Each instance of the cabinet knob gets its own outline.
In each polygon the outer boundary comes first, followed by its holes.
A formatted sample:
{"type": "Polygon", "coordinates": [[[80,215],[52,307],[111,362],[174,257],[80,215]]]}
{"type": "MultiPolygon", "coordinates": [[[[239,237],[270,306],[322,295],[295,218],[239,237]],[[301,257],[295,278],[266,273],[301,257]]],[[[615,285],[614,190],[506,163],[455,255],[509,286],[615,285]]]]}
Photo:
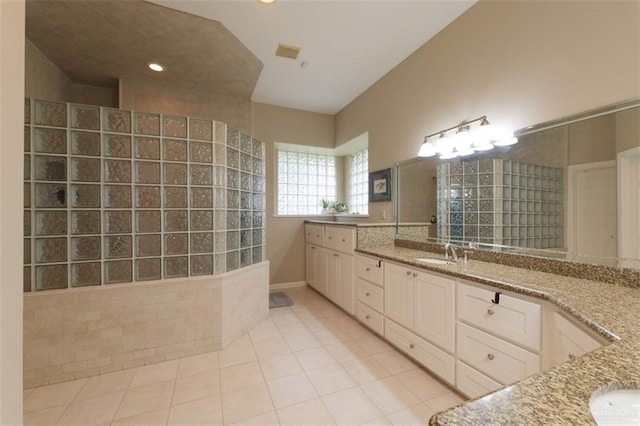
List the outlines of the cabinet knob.
{"type": "Polygon", "coordinates": [[[346,239],[342,239],[342,242],[346,242],[346,239]]]}
{"type": "Polygon", "coordinates": [[[311,249],[314,250],[317,248],[314,246],[312,246],[311,249]]]}
{"type": "Polygon", "coordinates": [[[574,353],[570,352],[568,354],[568,359],[570,360],[574,360],[576,359],[576,355],[574,353]]]}
{"type": "Polygon", "coordinates": [[[415,347],[416,346],[412,343],[409,345],[410,349],[414,349],[415,347]]]}
{"type": "Polygon", "coordinates": [[[493,360],[495,358],[494,354],[490,353],[487,356],[487,357],[489,360],[493,360]]]}
{"type": "Polygon", "coordinates": [[[370,296],[370,293],[368,292],[366,292],[366,296],[370,296]]]}
{"type": "Polygon", "coordinates": [[[370,269],[368,266],[366,269],[366,272],[369,272],[370,270],[370,269]]]}
{"type": "Polygon", "coordinates": [[[406,275],[409,276],[411,276],[412,272],[410,271],[406,271],[406,275]]]}
{"type": "Polygon", "coordinates": [[[331,235],[330,237],[329,235],[328,239],[332,239],[331,235]]]}
{"type": "Polygon", "coordinates": [[[487,311],[488,315],[494,315],[495,313],[496,312],[492,309],[490,307],[487,311]]]}
{"type": "Polygon", "coordinates": [[[418,274],[415,272],[413,272],[412,275],[413,277],[417,277],[418,274]]]}
{"type": "Polygon", "coordinates": [[[367,315],[365,317],[367,320],[371,318],[369,317],[371,316],[367,315]]]}

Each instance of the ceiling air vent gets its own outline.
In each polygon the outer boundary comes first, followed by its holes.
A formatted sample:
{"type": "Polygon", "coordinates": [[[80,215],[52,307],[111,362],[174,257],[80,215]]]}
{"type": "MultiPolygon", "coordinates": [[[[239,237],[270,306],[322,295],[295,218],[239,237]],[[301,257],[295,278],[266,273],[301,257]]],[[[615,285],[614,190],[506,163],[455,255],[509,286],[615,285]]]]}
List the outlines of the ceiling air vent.
{"type": "Polygon", "coordinates": [[[277,49],[275,55],[281,57],[291,59],[296,59],[301,49],[300,47],[292,46],[280,43],[277,49]]]}

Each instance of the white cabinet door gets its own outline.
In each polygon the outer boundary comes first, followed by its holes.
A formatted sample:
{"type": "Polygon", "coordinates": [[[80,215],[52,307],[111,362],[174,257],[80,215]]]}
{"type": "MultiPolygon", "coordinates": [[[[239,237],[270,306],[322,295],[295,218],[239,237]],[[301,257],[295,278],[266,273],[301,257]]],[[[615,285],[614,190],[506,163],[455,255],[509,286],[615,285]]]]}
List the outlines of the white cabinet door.
{"type": "Polygon", "coordinates": [[[310,286],[322,294],[326,294],[325,265],[325,257],[323,248],[312,244],[306,244],[306,281],[310,286]]]}
{"type": "Polygon", "coordinates": [[[599,342],[577,326],[556,312],[553,315],[552,340],[553,344],[550,351],[551,363],[551,367],[594,350],[602,346],[599,342]]]}
{"type": "Polygon", "coordinates": [[[325,269],[326,271],[326,296],[332,301],[336,304],[339,297],[339,254],[336,252],[331,250],[325,249],[325,253],[326,265],[325,269]]]}
{"type": "Polygon", "coordinates": [[[455,344],[455,281],[430,273],[418,272],[414,280],[414,331],[419,335],[432,343],[449,352],[454,352],[455,344]]]}
{"type": "Polygon", "coordinates": [[[409,268],[390,263],[385,264],[385,316],[410,329],[413,329],[414,305],[414,279],[413,275],[414,271],[409,268]]]}
{"type": "Polygon", "coordinates": [[[501,388],[501,384],[486,376],[473,368],[458,360],[456,363],[456,386],[459,391],[473,399],[494,391],[501,388]]]}
{"type": "Polygon", "coordinates": [[[352,315],[354,312],[355,290],[355,277],[354,256],[326,249],[325,251],[326,265],[326,285],[327,291],[326,296],[332,301],[340,306],[352,315]]]}

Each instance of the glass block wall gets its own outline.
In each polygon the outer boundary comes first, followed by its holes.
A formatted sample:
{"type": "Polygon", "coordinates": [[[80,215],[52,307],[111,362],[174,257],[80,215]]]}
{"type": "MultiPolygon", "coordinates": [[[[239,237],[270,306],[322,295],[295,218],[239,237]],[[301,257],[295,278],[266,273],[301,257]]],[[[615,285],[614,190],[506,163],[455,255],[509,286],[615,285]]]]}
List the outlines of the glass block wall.
{"type": "Polygon", "coordinates": [[[559,168],[495,159],[487,160],[446,163],[438,165],[438,237],[443,240],[454,240],[533,248],[563,248],[563,170],[559,168]]]}
{"type": "Polygon", "coordinates": [[[24,292],[215,274],[240,268],[263,261],[265,251],[265,168],[263,143],[220,122],[193,118],[25,99],[24,208],[24,292]]]}

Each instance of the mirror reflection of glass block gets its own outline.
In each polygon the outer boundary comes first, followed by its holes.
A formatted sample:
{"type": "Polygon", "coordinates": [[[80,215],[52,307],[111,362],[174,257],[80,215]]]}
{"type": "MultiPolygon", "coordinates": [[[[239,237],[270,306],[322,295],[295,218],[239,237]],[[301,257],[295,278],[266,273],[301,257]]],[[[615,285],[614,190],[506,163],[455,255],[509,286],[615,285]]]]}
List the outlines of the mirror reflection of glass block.
{"type": "Polygon", "coordinates": [[[31,123],[31,101],[29,98],[25,98],[24,101],[24,123],[27,124],[31,123]]]}
{"type": "Polygon", "coordinates": [[[229,252],[226,254],[227,258],[227,262],[226,269],[227,271],[231,271],[235,270],[239,268],[239,255],[238,251],[232,251],[234,252],[229,252]]]}
{"type": "Polygon", "coordinates": [[[123,160],[104,160],[104,173],[106,182],[123,183],[131,183],[131,162],[123,160]]]}
{"type": "Polygon", "coordinates": [[[187,120],[185,117],[173,116],[163,116],[163,135],[168,137],[187,138],[187,120]]]}
{"type": "Polygon", "coordinates": [[[238,148],[240,144],[240,132],[236,129],[229,126],[227,126],[226,137],[227,135],[226,141],[227,145],[236,148],[238,148]]]}
{"type": "MultiPolygon", "coordinates": [[[[101,231],[100,211],[73,211],[71,214],[72,234],[99,234],[101,231]]],[[[66,232],[66,224],[65,226],[65,234],[66,232]]]]}
{"type": "Polygon", "coordinates": [[[131,133],[131,112],[117,109],[111,109],[105,108],[104,113],[105,129],[108,131],[120,133],[131,133]]]}
{"type": "Polygon", "coordinates": [[[148,211],[145,210],[141,211],[136,211],[135,214],[136,228],[136,232],[140,233],[157,232],[161,232],[161,213],[159,210],[153,211],[148,211]]]}
{"type": "Polygon", "coordinates": [[[63,262],[67,260],[67,238],[40,238],[35,240],[35,259],[37,263],[44,263],[63,262]]]}
{"type": "Polygon", "coordinates": [[[151,162],[135,161],[136,179],[136,183],[151,184],[160,184],[160,164],[156,162],[151,162]]]}
{"type": "Polygon", "coordinates": [[[179,234],[165,234],[165,255],[169,255],[188,254],[188,234],[184,233],[179,234]]]}
{"type": "Polygon", "coordinates": [[[36,155],[34,159],[34,177],[38,180],[47,180],[51,181],[62,180],[66,180],[67,178],[66,172],[67,164],[65,157],[41,156],[36,155]]]}
{"type": "Polygon", "coordinates": [[[104,202],[106,208],[131,208],[132,204],[132,195],[130,186],[116,185],[104,185],[104,202]]]}
{"type": "Polygon", "coordinates": [[[261,229],[254,229],[252,232],[252,244],[253,246],[257,246],[262,245],[263,234],[261,229]]]}
{"type": "Polygon", "coordinates": [[[72,238],[72,260],[76,261],[81,260],[100,260],[101,256],[101,238],[97,236],[95,237],[84,237],[72,238]]]}
{"type": "Polygon", "coordinates": [[[190,138],[193,139],[207,141],[213,141],[213,130],[212,121],[207,120],[190,119],[190,138]]]}
{"type": "Polygon", "coordinates": [[[81,132],[73,131],[71,134],[71,153],[73,154],[91,156],[100,156],[101,152],[100,149],[100,134],[98,133],[81,132]]]}
{"type": "Polygon", "coordinates": [[[26,236],[30,236],[31,234],[31,212],[27,210],[23,210],[23,235],[26,236]]]}
{"type": "Polygon", "coordinates": [[[228,148],[227,151],[227,166],[232,168],[239,169],[240,167],[240,156],[238,151],[234,149],[228,148]]]}
{"type": "Polygon", "coordinates": [[[31,290],[31,283],[32,285],[31,276],[31,267],[26,265],[23,269],[23,292],[30,292],[31,290]]]}
{"type": "Polygon", "coordinates": [[[165,217],[164,227],[166,232],[171,232],[188,231],[188,212],[185,210],[178,210],[176,211],[167,211],[164,213],[165,217]]]}
{"type": "Polygon", "coordinates": [[[252,196],[253,197],[252,206],[254,210],[263,210],[264,208],[264,203],[265,195],[261,193],[257,193],[259,194],[254,193],[252,196]]]}
{"type": "Polygon", "coordinates": [[[24,128],[24,152],[30,152],[31,150],[31,131],[30,127],[26,126],[24,128]]]}
{"type": "Polygon", "coordinates": [[[200,188],[196,187],[190,189],[191,201],[191,208],[213,208],[213,188],[200,188]]]}
{"type": "Polygon", "coordinates": [[[252,158],[252,163],[253,173],[257,175],[265,175],[264,162],[262,159],[256,158],[252,158]]]}
{"type": "Polygon", "coordinates": [[[67,150],[67,141],[66,130],[39,128],[34,128],[34,151],[46,153],[66,154],[67,150]]]}
{"type": "Polygon", "coordinates": [[[31,264],[32,259],[31,258],[31,239],[27,238],[23,238],[23,263],[26,264],[31,264]]]}
{"type": "Polygon", "coordinates": [[[91,130],[100,130],[100,111],[99,107],[92,107],[84,105],[71,105],[71,127],[75,128],[91,130]]]}
{"type": "Polygon", "coordinates": [[[190,253],[213,253],[213,233],[192,233],[190,237],[190,253]]]}
{"type": "Polygon", "coordinates": [[[156,114],[135,112],[135,133],[145,135],[160,136],[160,116],[156,114]]]}
{"type": "Polygon", "coordinates": [[[226,251],[226,232],[215,232],[214,237],[214,252],[217,253],[221,253],[226,251]]]}
{"type": "Polygon", "coordinates": [[[226,147],[225,145],[217,144],[218,143],[214,144],[214,163],[217,165],[222,165],[222,166],[226,165],[226,147]]]}
{"type": "Polygon", "coordinates": [[[26,180],[30,180],[31,178],[31,156],[29,155],[24,155],[24,160],[23,179],[26,180]]]}
{"type": "Polygon", "coordinates": [[[242,249],[240,252],[240,267],[244,267],[248,266],[252,264],[252,258],[251,260],[252,255],[252,251],[249,247],[248,249],[242,249]]]}
{"type": "Polygon", "coordinates": [[[242,171],[248,172],[252,171],[253,167],[252,157],[248,154],[244,153],[241,153],[240,162],[240,167],[242,171]]]}
{"type": "Polygon", "coordinates": [[[168,208],[187,208],[187,187],[164,187],[164,206],[168,208]]]}
{"type": "Polygon", "coordinates": [[[190,167],[190,183],[193,185],[202,185],[211,186],[213,182],[213,166],[197,165],[193,165],[193,163],[190,167]]]}
{"type": "Polygon", "coordinates": [[[67,215],[66,211],[35,211],[35,227],[36,235],[46,236],[47,235],[67,235],[67,215]]]}
{"type": "Polygon", "coordinates": [[[215,261],[214,268],[215,274],[218,274],[226,272],[226,254],[224,253],[220,253],[222,254],[218,254],[214,255],[214,263],[215,261]]]}
{"type": "Polygon", "coordinates": [[[227,217],[226,213],[228,213],[224,210],[215,210],[214,221],[216,231],[217,230],[224,230],[228,228],[226,228],[227,222],[227,217]]]}
{"type": "Polygon", "coordinates": [[[260,176],[253,176],[253,184],[252,188],[254,192],[264,192],[264,177],[260,176]]]}
{"type": "Polygon", "coordinates": [[[145,159],[160,160],[160,140],[153,138],[143,138],[137,137],[135,142],[136,148],[136,158],[141,159],[145,159]]]}
{"type": "Polygon", "coordinates": [[[131,136],[126,135],[104,134],[104,155],[108,157],[125,158],[131,158],[132,153],[131,136]]]}
{"type": "Polygon", "coordinates": [[[230,188],[236,188],[236,189],[240,187],[240,182],[239,171],[232,169],[227,169],[227,186],[230,188]]]}
{"type": "Polygon", "coordinates": [[[240,208],[243,209],[251,209],[252,207],[252,196],[251,192],[241,191],[240,196],[240,208]]]}
{"type": "Polygon", "coordinates": [[[226,236],[227,250],[235,250],[239,249],[240,245],[239,237],[239,231],[228,231],[226,236]]]}
{"type": "Polygon", "coordinates": [[[252,215],[251,211],[244,210],[240,212],[240,228],[244,229],[251,228],[252,216],[250,215],[252,215]]]}
{"type": "Polygon", "coordinates": [[[217,186],[221,187],[226,186],[226,167],[222,166],[215,166],[214,171],[214,185],[217,186]]]}
{"type": "Polygon", "coordinates": [[[105,233],[112,234],[116,233],[117,234],[128,233],[132,233],[132,226],[131,211],[106,211],[104,214],[105,229],[105,233]]]}
{"type": "Polygon", "coordinates": [[[151,234],[149,235],[144,235],[136,236],[136,256],[138,257],[161,256],[161,236],[158,234],[151,234]]]}
{"type": "MultiPolygon", "coordinates": [[[[66,184],[55,184],[35,183],[35,207],[44,208],[63,208],[67,206],[66,195],[66,184]]],[[[30,206],[30,195],[27,191],[31,190],[29,184],[25,184],[25,207],[30,206]]]]}
{"type": "Polygon", "coordinates": [[[254,247],[252,250],[252,260],[253,264],[257,263],[262,262],[262,247],[254,247]]]}
{"type": "Polygon", "coordinates": [[[117,283],[132,282],[132,260],[126,260],[124,261],[117,261],[105,262],[105,276],[107,284],[117,283]]]}
{"type": "Polygon", "coordinates": [[[216,208],[225,208],[226,206],[226,201],[227,197],[225,188],[214,188],[214,204],[216,208]]]}
{"type": "Polygon", "coordinates": [[[135,191],[135,206],[139,208],[160,208],[160,187],[150,186],[136,186],[135,191]]]}
{"type": "Polygon", "coordinates": [[[227,218],[226,229],[232,230],[239,229],[240,225],[240,215],[239,211],[232,211],[230,210],[226,212],[227,218]]]}
{"type": "Polygon", "coordinates": [[[127,258],[132,257],[132,236],[105,236],[106,248],[106,258],[110,259],[119,258],[127,258]]]}
{"type": "Polygon", "coordinates": [[[240,205],[240,202],[239,191],[235,190],[227,190],[227,208],[230,209],[239,209],[240,205]]]}
{"type": "Polygon", "coordinates": [[[187,164],[166,163],[163,165],[164,169],[164,184],[183,185],[187,184],[187,164]]]}
{"type": "Polygon", "coordinates": [[[257,139],[253,139],[252,149],[252,153],[255,157],[262,158],[263,158],[264,154],[263,147],[263,143],[257,139]]]}
{"type": "Polygon", "coordinates": [[[71,181],[94,182],[99,182],[101,179],[101,162],[99,159],[79,158],[71,158],[71,181]]]}
{"type": "Polygon", "coordinates": [[[178,140],[169,140],[165,139],[163,142],[163,159],[169,161],[180,161],[184,162],[187,161],[187,142],[178,140]]]}
{"type": "Polygon", "coordinates": [[[252,217],[253,215],[252,226],[255,228],[262,228],[263,224],[262,217],[262,213],[258,212],[253,212],[252,217]]]}
{"type": "Polygon", "coordinates": [[[98,262],[92,262],[90,263],[74,263],[71,267],[71,286],[75,287],[92,286],[101,284],[101,264],[98,262]]]}
{"type": "Polygon", "coordinates": [[[213,255],[197,255],[195,256],[190,256],[191,272],[191,276],[205,275],[209,275],[213,274],[213,255]]]}
{"type": "Polygon", "coordinates": [[[35,124],[57,127],[67,127],[67,103],[58,103],[39,101],[35,101],[35,124]]]}
{"type": "Polygon", "coordinates": [[[246,134],[242,133],[241,132],[240,149],[245,152],[250,153],[252,149],[252,141],[250,136],[246,134]]]}
{"type": "Polygon", "coordinates": [[[101,199],[100,194],[100,185],[79,185],[73,184],[71,188],[71,199],[72,207],[83,208],[99,208],[101,199]]]}
{"type": "Polygon", "coordinates": [[[191,231],[200,231],[213,230],[213,211],[209,210],[194,210],[190,212],[191,231]]]}
{"type": "Polygon", "coordinates": [[[169,257],[164,259],[164,278],[171,278],[184,277],[188,276],[188,257],[169,257]]]}
{"type": "Polygon", "coordinates": [[[207,163],[213,163],[213,144],[206,142],[195,142],[191,141],[189,144],[190,152],[190,162],[207,163]]]}
{"type": "Polygon", "coordinates": [[[252,179],[253,181],[252,175],[243,172],[242,174],[241,172],[241,181],[240,188],[246,191],[251,191],[252,187],[252,179]]]}
{"type": "Polygon", "coordinates": [[[251,246],[251,241],[252,237],[251,232],[250,230],[241,230],[240,233],[240,247],[242,248],[246,248],[251,246]]]}
{"type": "Polygon", "coordinates": [[[66,264],[64,265],[55,265],[37,266],[35,275],[36,283],[36,291],[68,288],[68,268],[66,264]]]}

